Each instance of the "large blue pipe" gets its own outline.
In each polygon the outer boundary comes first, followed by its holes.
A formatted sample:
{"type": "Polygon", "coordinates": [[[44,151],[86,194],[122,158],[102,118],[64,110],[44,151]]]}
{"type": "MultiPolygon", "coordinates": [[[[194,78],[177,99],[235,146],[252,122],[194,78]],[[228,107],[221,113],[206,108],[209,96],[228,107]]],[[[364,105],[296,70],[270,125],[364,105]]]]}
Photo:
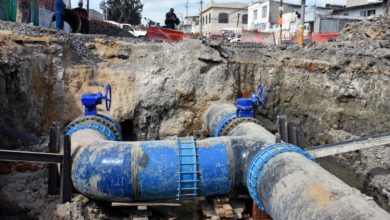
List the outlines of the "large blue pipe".
{"type": "MultiPolygon", "coordinates": [[[[194,176],[191,169],[180,169],[179,161],[183,160],[183,156],[179,156],[177,142],[167,140],[165,141],[123,142],[101,141],[97,141],[83,147],[74,158],[72,173],[73,183],[78,190],[89,197],[100,200],[117,201],[138,201],[153,200],[176,199],[179,193],[179,181],[189,180],[194,176]],[[181,177],[180,172],[183,173],[181,177]]],[[[198,160],[196,164],[199,172],[196,179],[197,185],[196,196],[222,195],[227,194],[232,190],[232,183],[233,177],[230,171],[232,166],[229,160],[229,154],[226,141],[216,139],[207,141],[197,142],[197,154],[198,160]]],[[[187,189],[194,186],[193,182],[183,182],[180,187],[187,189]]]]}
{"type": "Polygon", "coordinates": [[[235,117],[226,121],[226,114],[233,114],[234,106],[227,105],[217,106],[210,109],[206,116],[206,126],[210,134],[226,134],[230,136],[217,137],[194,141],[189,139],[135,142],[111,141],[119,139],[120,135],[115,135],[115,124],[104,124],[97,118],[80,119],[67,128],[67,134],[71,135],[73,163],[72,168],[72,178],[74,187],[83,194],[94,199],[108,201],[141,201],[177,199],[194,199],[199,196],[227,195],[233,192],[247,189],[255,202],[275,219],[303,219],[321,216],[325,219],[333,219],[337,217],[344,219],[350,217],[350,211],[359,213],[363,219],[388,219],[389,215],[375,204],[370,202],[339,180],[330,178],[332,175],[314,163],[309,155],[295,146],[287,145],[273,145],[275,137],[251,119],[235,117]],[[362,205],[366,205],[365,212],[360,211],[362,205]]]}

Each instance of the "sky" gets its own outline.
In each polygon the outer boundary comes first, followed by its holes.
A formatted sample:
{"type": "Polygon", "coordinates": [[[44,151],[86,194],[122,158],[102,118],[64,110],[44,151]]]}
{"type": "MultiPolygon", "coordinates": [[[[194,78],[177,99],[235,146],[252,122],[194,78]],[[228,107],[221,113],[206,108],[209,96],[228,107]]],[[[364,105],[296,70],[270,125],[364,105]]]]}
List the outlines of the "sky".
{"type": "MultiPolygon", "coordinates": [[[[185,18],[186,14],[186,10],[185,6],[186,4],[186,0],[143,0],[144,4],[144,8],[141,16],[146,17],[157,22],[164,23],[165,15],[169,10],[170,8],[174,8],[175,12],[179,19],[185,18]]],[[[347,0],[306,0],[308,6],[316,4],[319,6],[323,6],[328,3],[331,4],[345,4],[347,0]]],[[[188,0],[189,4],[188,14],[189,16],[198,14],[200,9],[200,0],[188,0]]],[[[90,7],[96,10],[101,11],[99,7],[101,0],[90,0],[90,7]]],[[[249,3],[254,0],[214,0],[218,3],[227,2],[238,2],[249,3]]],[[[298,4],[300,4],[300,0],[284,0],[284,2],[298,4]]],[[[78,0],[72,0],[72,7],[77,7],[78,0]]],[[[204,4],[205,8],[210,0],[203,0],[204,4]]],[[[86,0],[84,0],[84,5],[86,5],[86,0]]]]}

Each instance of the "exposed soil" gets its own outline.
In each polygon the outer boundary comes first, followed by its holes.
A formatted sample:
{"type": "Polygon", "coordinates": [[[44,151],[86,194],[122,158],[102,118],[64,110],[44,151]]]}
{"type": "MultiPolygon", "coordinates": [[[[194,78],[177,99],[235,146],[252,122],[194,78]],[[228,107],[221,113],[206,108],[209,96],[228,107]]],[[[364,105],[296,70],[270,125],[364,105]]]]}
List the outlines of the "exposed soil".
{"type": "MultiPolygon", "coordinates": [[[[110,83],[113,89],[113,104],[110,114],[128,127],[128,140],[165,139],[176,135],[184,136],[202,128],[203,115],[208,106],[219,101],[234,102],[237,98],[250,95],[261,81],[267,87],[268,99],[266,108],[258,112],[258,118],[266,128],[274,131],[276,115],[285,114],[290,121],[304,127],[306,146],[323,144],[360,136],[390,132],[390,32],[388,28],[381,31],[380,37],[371,37],[362,44],[361,38],[354,32],[355,28],[347,29],[337,42],[310,45],[303,49],[293,46],[280,48],[243,44],[220,45],[214,42],[186,41],[175,44],[143,42],[128,38],[105,37],[96,35],[76,35],[7,22],[0,22],[0,112],[7,112],[0,116],[0,126],[30,133],[38,137],[47,135],[48,128],[53,121],[59,121],[65,124],[84,111],[79,98],[86,92],[103,91],[105,83],[110,83]]],[[[0,178],[0,195],[2,199],[0,210],[14,210],[9,213],[0,211],[7,218],[46,216],[46,210],[59,216],[71,213],[72,218],[89,215],[93,218],[105,218],[106,213],[94,203],[79,195],[72,204],[55,206],[57,198],[48,198],[45,193],[46,169],[34,172],[3,174],[0,178]]],[[[373,197],[384,208],[390,211],[390,148],[382,147],[336,156],[330,161],[349,168],[357,177],[356,183],[363,192],[373,197]]],[[[13,141],[0,135],[0,146],[10,149],[31,149],[36,146],[13,141]]],[[[372,22],[390,22],[387,17],[360,24],[366,27],[372,22]]],[[[40,146],[41,152],[48,149],[40,146]]],[[[374,24],[372,33],[377,31],[374,24]]]]}

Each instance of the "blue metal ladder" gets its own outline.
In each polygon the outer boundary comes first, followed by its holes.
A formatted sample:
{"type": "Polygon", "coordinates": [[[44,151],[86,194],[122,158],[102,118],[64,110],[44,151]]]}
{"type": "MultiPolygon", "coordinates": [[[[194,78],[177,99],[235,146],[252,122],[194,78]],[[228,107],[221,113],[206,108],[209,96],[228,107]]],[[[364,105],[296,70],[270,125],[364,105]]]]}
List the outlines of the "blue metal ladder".
{"type": "Polygon", "coordinates": [[[176,200],[192,200],[196,199],[198,191],[199,174],[198,167],[198,157],[194,139],[191,136],[186,138],[177,138],[178,154],[178,173],[179,177],[176,200]]]}

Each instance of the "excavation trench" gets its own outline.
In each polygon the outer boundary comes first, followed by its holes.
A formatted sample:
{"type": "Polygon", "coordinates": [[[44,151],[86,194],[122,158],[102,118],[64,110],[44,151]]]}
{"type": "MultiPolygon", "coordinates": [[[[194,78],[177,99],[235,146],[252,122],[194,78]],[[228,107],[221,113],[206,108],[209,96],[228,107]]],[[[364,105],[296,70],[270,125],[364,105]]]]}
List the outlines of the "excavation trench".
{"type": "MultiPolygon", "coordinates": [[[[113,104],[110,112],[123,126],[126,140],[136,141],[169,139],[175,136],[192,135],[193,131],[203,129],[203,115],[208,107],[221,101],[233,103],[238,97],[246,97],[254,92],[259,82],[265,85],[268,95],[266,107],[262,110],[257,111],[257,118],[264,127],[271,131],[276,131],[275,122],[277,115],[286,115],[289,122],[303,127],[305,136],[305,146],[324,144],[360,136],[384,133],[390,131],[390,86],[390,61],[386,58],[359,48],[340,49],[331,45],[316,45],[302,50],[292,47],[282,49],[256,46],[234,45],[206,45],[198,41],[188,41],[176,44],[158,43],[135,43],[100,37],[83,37],[66,34],[57,35],[33,36],[19,32],[0,32],[0,99],[5,100],[0,106],[0,112],[8,112],[0,116],[0,122],[2,126],[44,137],[53,121],[59,121],[64,125],[83,112],[80,98],[83,93],[101,91],[106,83],[110,83],[113,89],[113,104]]],[[[324,167],[336,174],[341,171],[350,174],[346,182],[355,187],[359,185],[362,192],[374,197],[380,206],[389,211],[390,175],[382,170],[388,170],[390,166],[388,147],[336,156],[324,163],[324,167]],[[349,171],[341,167],[351,167],[349,171]]],[[[0,195],[5,199],[3,204],[12,203],[24,210],[36,210],[30,215],[37,216],[41,213],[39,205],[29,204],[29,198],[45,200],[44,196],[20,196],[25,202],[19,201],[9,193],[22,194],[13,190],[12,179],[19,178],[17,173],[1,176],[0,195]]],[[[1,144],[4,148],[44,150],[44,146],[26,145],[15,142],[0,135],[1,144]]],[[[11,29],[2,23],[2,29],[11,29]]]]}

